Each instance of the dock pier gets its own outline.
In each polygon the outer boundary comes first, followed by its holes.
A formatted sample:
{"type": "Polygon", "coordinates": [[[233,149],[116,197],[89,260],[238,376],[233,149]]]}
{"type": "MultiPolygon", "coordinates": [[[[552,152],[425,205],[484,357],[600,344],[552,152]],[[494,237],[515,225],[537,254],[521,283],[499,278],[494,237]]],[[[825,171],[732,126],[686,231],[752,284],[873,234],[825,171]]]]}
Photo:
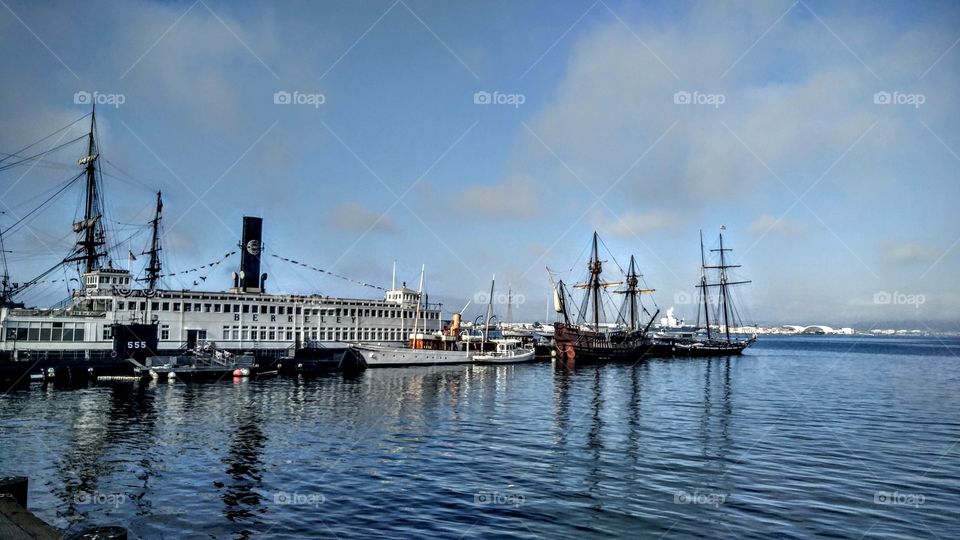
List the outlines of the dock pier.
{"type": "Polygon", "coordinates": [[[48,524],[28,510],[27,505],[29,479],[22,476],[0,477],[0,538],[7,540],[125,540],[128,536],[125,528],[114,526],[101,526],[89,527],[79,532],[68,534],[48,524]]]}

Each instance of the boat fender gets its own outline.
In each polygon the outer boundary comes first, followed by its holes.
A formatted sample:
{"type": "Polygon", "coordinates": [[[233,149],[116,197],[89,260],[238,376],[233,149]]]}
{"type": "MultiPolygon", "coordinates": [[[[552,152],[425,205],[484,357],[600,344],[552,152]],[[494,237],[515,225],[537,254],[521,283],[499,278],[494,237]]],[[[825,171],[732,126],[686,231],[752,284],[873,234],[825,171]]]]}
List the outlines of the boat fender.
{"type": "Polygon", "coordinates": [[[173,371],[169,372],[167,378],[169,379],[167,380],[173,381],[176,379],[176,375],[173,371]]]}
{"type": "Polygon", "coordinates": [[[235,377],[240,377],[241,375],[241,370],[239,369],[235,369],[232,374],[235,377]]]}

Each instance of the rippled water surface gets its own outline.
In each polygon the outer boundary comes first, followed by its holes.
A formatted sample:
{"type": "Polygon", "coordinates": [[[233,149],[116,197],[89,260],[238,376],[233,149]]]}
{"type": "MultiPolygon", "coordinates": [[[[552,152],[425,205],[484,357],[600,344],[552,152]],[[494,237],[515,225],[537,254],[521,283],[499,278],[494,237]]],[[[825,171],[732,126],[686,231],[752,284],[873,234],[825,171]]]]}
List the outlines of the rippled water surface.
{"type": "Polygon", "coordinates": [[[960,529],[960,340],[929,338],[810,338],[765,338],[739,358],[659,360],[565,370],[548,362],[513,366],[377,369],[355,377],[149,384],[114,383],[67,389],[36,385],[0,397],[0,473],[30,476],[30,506],[45,520],[74,532],[92,524],[122,524],[136,537],[504,537],[797,538],[958,538],[960,529]]]}

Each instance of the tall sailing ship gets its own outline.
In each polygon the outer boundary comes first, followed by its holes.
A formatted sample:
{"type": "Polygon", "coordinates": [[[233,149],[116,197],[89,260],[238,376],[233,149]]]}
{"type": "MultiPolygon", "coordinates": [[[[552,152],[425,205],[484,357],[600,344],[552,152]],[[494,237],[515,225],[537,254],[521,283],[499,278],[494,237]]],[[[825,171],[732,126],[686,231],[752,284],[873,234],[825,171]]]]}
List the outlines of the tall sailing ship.
{"type": "Polygon", "coordinates": [[[642,293],[654,293],[654,289],[643,289],[639,287],[641,276],[637,271],[635,259],[632,255],[624,281],[608,282],[602,279],[603,264],[598,251],[599,235],[594,231],[587,282],[574,285],[575,289],[583,290],[584,294],[578,312],[574,315],[569,308],[571,296],[562,281],[555,282],[555,308],[563,320],[554,325],[554,338],[557,358],[566,364],[637,360],[649,352],[650,344],[646,337],[647,333],[659,310],[651,315],[639,300],[642,293]],[[603,296],[606,289],[625,285],[624,289],[615,292],[622,294],[624,299],[614,321],[606,323],[603,296]],[[646,323],[642,322],[643,314],[650,315],[646,323]]]}
{"type": "MultiPolygon", "coordinates": [[[[153,354],[173,354],[212,344],[219,350],[276,359],[291,356],[295,350],[313,346],[345,350],[352,343],[404,344],[416,321],[419,328],[440,329],[443,325],[440,306],[421,302],[423,292],[396,285],[396,269],[390,289],[361,284],[383,290],[383,299],[339,298],[314,294],[273,294],[266,291],[267,273],[261,273],[261,259],[264,255],[262,218],[249,216],[243,217],[243,236],[238,247],[204,267],[214,267],[239,250],[239,268],[232,275],[232,286],[226,291],[163,288],[163,283],[171,274],[165,274],[161,248],[163,202],[157,191],[148,247],[141,253],[149,258],[141,278],[130,270],[115,267],[110,253],[127,253],[127,242],[111,242],[104,211],[103,184],[94,110],[69,126],[89,116],[91,128],[84,138],[84,153],[78,163],[83,170],[40,206],[46,205],[84,178],[82,218],[72,225],[77,238],[74,248],[46,271],[31,280],[17,283],[10,281],[3,236],[25,224],[41,207],[23,213],[23,218],[0,232],[0,252],[3,256],[2,287],[0,291],[0,377],[24,370],[62,369],[75,374],[130,371],[130,364],[117,358],[117,348],[129,342],[126,330],[115,336],[116,330],[136,323],[155,332],[155,340],[143,340],[153,354]],[[30,308],[17,300],[20,295],[75,263],[80,285],[62,302],[54,308],[30,308]]],[[[50,151],[27,155],[25,149],[6,155],[0,162],[4,170],[19,163],[29,165],[47,157],[50,151]]],[[[300,267],[316,269],[298,261],[275,256],[300,267]]]]}
{"type": "Polygon", "coordinates": [[[654,354],[702,357],[739,355],[756,340],[756,333],[745,334],[739,311],[734,301],[731,288],[740,285],[749,284],[750,280],[732,279],[728,271],[742,266],[730,263],[728,254],[732,249],[724,245],[723,231],[726,227],[720,227],[719,248],[708,250],[716,255],[716,263],[708,263],[701,230],[700,239],[701,269],[699,282],[697,286],[699,290],[697,328],[702,328],[705,335],[685,335],[681,336],[659,335],[652,338],[652,350],[654,354]],[[703,318],[701,327],[701,314],[703,318]]]}

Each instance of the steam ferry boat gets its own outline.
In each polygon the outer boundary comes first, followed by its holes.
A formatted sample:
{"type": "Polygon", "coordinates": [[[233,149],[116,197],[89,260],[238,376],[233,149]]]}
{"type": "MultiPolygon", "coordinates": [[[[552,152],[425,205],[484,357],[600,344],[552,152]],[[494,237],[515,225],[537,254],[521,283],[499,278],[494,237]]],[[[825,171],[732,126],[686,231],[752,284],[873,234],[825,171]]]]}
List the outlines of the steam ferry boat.
{"type": "MultiPolygon", "coordinates": [[[[379,299],[341,298],[319,295],[276,294],[266,292],[267,273],[261,274],[263,220],[259,217],[244,216],[238,271],[232,273],[232,286],[226,291],[176,290],[162,287],[161,237],[162,197],[157,192],[149,248],[142,253],[150,257],[142,278],[113,265],[109,254],[127,247],[109,244],[104,222],[101,158],[96,143],[96,111],[89,112],[90,122],[85,155],[79,161],[83,171],[66,185],[85,177],[83,218],[72,226],[77,236],[76,247],[49,270],[29,282],[11,283],[5,257],[0,292],[0,378],[17,378],[51,370],[64,370],[76,376],[95,373],[108,375],[132,373],[133,365],[125,360],[129,347],[149,349],[149,355],[179,354],[205,344],[215,344],[217,349],[273,361],[273,367],[305,350],[335,350],[348,355],[348,344],[365,343],[392,345],[404,343],[414,326],[415,313],[421,326],[442,327],[440,306],[422,303],[423,292],[396,285],[396,268],[391,288],[379,299]],[[81,285],[64,302],[53,308],[27,307],[16,297],[56,271],[74,264],[78,267],[81,285]],[[143,338],[142,333],[156,333],[143,339],[130,339],[129,326],[138,325],[136,338],[143,338]]],[[[0,252],[4,253],[2,235],[14,227],[0,230],[0,252]]]]}

